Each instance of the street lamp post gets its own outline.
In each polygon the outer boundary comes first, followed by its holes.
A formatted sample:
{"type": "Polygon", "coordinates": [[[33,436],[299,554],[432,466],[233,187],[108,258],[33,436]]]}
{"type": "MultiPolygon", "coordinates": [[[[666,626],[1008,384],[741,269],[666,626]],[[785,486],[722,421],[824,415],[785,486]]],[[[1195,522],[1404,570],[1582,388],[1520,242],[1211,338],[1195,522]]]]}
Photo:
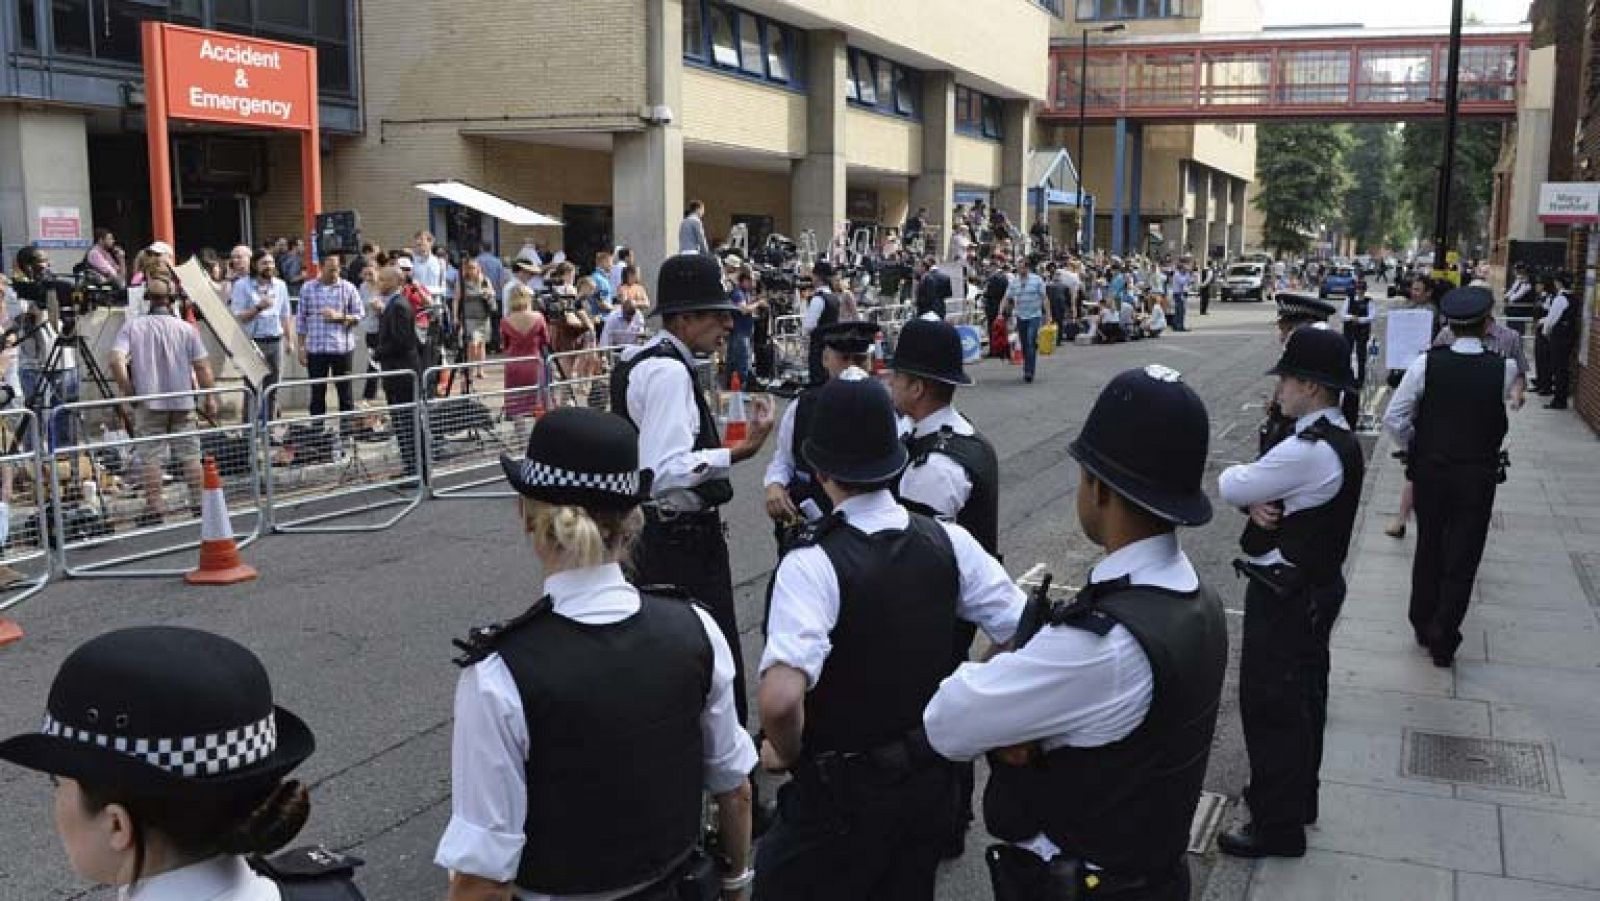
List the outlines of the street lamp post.
{"type": "Polygon", "coordinates": [[[1122,31],[1127,27],[1124,23],[1115,23],[1095,28],[1086,28],[1081,32],[1079,113],[1077,130],[1076,189],[1075,201],[1077,206],[1080,250],[1088,249],[1093,240],[1093,223],[1085,222],[1084,205],[1084,185],[1087,57],[1089,33],[1110,33],[1122,31]]]}

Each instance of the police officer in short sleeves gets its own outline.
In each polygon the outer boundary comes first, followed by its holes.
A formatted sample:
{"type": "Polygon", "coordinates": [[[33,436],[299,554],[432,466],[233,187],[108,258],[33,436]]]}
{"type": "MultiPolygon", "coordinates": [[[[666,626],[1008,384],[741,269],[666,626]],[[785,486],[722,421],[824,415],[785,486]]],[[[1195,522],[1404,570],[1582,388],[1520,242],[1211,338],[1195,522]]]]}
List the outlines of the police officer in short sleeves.
{"type": "Polygon", "coordinates": [[[764,733],[762,764],[770,771],[789,771],[794,778],[780,789],[777,813],[757,852],[755,895],[765,901],[867,899],[932,901],[939,851],[953,829],[958,787],[955,770],[928,748],[920,727],[923,707],[953,667],[951,636],[958,618],[977,622],[997,643],[1010,640],[1023,610],[1024,597],[997,562],[962,527],[906,511],[889,491],[907,462],[888,393],[877,380],[835,380],[823,387],[803,453],[836,506],[781,561],[775,582],[758,696],[764,733]]]}
{"type": "Polygon", "coordinates": [[[986,852],[997,901],[1034,901],[1104,897],[1132,901],[1188,901],[1189,881],[1185,852],[1211,746],[1227,658],[1227,634],[1221,602],[1204,585],[1178,542],[1177,529],[1209,522],[1212,509],[1202,488],[1210,429],[1203,403],[1175,370],[1153,365],[1121,373],[1105,387],[1069,451],[1081,466],[1076,509],[1086,537],[1106,551],[1073,601],[1031,606],[1015,638],[1016,649],[983,663],[964,663],[936,692],[923,716],[930,747],[953,761],[989,754],[991,773],[984,799],[985,825],[1000,842],[986,852]]]}

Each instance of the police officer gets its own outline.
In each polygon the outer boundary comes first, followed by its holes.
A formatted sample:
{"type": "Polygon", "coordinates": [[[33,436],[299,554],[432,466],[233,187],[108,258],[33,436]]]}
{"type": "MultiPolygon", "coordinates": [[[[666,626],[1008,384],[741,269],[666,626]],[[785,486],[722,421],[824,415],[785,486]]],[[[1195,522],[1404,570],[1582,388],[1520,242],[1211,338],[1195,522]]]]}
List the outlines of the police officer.
{"type": "MultiPolygon", "coordinates": [[[[810,430],[817,395],[826,381],[807,386],[787,408],[778,426],[774,452],[765,472],[766,510],[775,523],[781,548],[785,531],[806,519],[801,509],[807,500],[814,504],[818,515],[831,511],[832,503],[822,489],[801,450],[810,430]]],[[[878,328],[876,324],[863,321],[848,321],[822,326],[813,334],[821,347],[821,365],[828,379],[837,378],[853,366],[862,377],[871,363],[871,350],[878,328]]]]}
{"type": "Polygon", "coordinates": [[[887,391],[876,381],[835,379],[819,392],[811,433],[802,450],[836,507],[779,563],[758,696],[765,737],[761,762],[770,771],[788,771],[795,777],[780,789],[777,816],[758,849],[755,895],[765,901],[793,899],[932,899],[940,849],[952,830],[958,784],[954,769],[929,750],[920,730],[923,708],[952,668],[951,635],[957,617],[977,622],[998,643],[1011,639],[1025,602],[1001,566],[963,528],[906,511],[889,492],[907,461],[887,391]]]}
{"type": "Polygon", "coordinates": [[[1543,381],[1543,389],[1538,393],[1550,395],[1552,399],[1544,408],[1556,410],[1567,409],[1570,381],[1572,351],[1577,331],[1578,305],[1573,303],[1567,291],[1565,277],[1557,275],[1542,279],[1543,299],[1543,313],[1537,325],[1539,331],[1536,337],[1542,341],[1545,349],[1544,361],[1540,363],[1539,375],[1543,381]]]}
{"type": "Polygon", "coordinates": [[[524,458],[501,457],[507,480],[520,496],[521,519],[544,574],[544,596],[522,615],[501,625],[475,631],[460,645],[466,652],[454,704],[452,816],[438,847],[435,862],[454,871],[449,899],[602,897],[670,901],[683,877],[708,878],[692,870],[700,834],[702,789],[717,797],[726,896],[737,896],[749,881],[750,790],[747,775],[756,762],[755,748],[736,717],[733,655],[716,622],[683,593],[657,587],[642,592],[626,582],[619,561],[642,522],[637,506],[649,497],[650,472],[639,471],[637,434],[621,417],[586,407],[554,410],[532,431],[524,458]]]}
{"type": "MultiPolygon", "coordinates": [[[[955,328],[943,320],[916,320],[906,323],[898,338],[889,385],[897,412],[901,415],[911,461],[898,482],[897,495],[908,510],[956,521],[966,529],[988,553],[999,559],[999,483],[998,460],[994,448],[953,405],[956,387],[973,383],[964,371],[960,338],[955,328]]],[[[960,855],[961,839],[972,817],[970,800],[974,787],[974,772],[969,765],[962,767],[961,832],[944,851],[947,857],[960,855]]],[[[975,625],[958,619],[954,647],[957,663],[966,660],[975,635],[975,625]]]]}
{"type": "MultiPolygon", "coordinates": [[[[1311,294],[1281,292],[1276,295],[1278,341],[1285,345],[1291,334],[1299,328],[1307,326],[1326,326],[1326,321],[1336,310],[1331,303],[1311,294]]],[[[1275,388],[1273,398],[1268,404],[1267,415],[1258,430],[1258,455],[1263,455],[1273,447],[1293,434],[1294,418],[1286,416],[1282,411],[1275,388]]]]}
{"type": "Polygon", "coordinates": [[[1509,426],[1504,404],[1517,374],[1517,363],[1485,349],[1482,338],[1494,297],[1485,288],[1463,287],[1447,293],[1440,308],[1456,338],[1449,347],[1435,347],[1409,366],[1384,415],[1384,425],[1397,446],[1408,448],[1408,476],[1414,485],[1418,537],[1413,566],[1409,616],[1418,644],[1428,649],[1435,665],[1448,668],[1462,639],[1459,627],[1464,618],[1486,538],[1497,485],[1502,478],[1501,445],[1509,426]]]}
{"type": "Polygon", "coordinates": [[[638,427],[640,464],[654,473],[653,496],[645,505],[645,525],[631,560],[636,585],[666,584],[682,587],[711,611],[731,648],[737,673],[735,698],[743,723],[746,712],[742,656],[733,601],[729,553],[718,508],[731,499],[730,466],[757,455],[771,431],[770,408],[762,401],[756,401],[746,440],[724,449],[709,402],[695,384],[695,355],[711,353],[723,345],[732,325],[734,306],[725,295],[716,259],[702,255],[677,255],[663,262],[658,279],[656,316],[660,317],[663,330],[645,345],[625,349],[611,377],[610,408],[638,427]]]}
{"type": "Polygon", "coordinates": [[[828,375],[822,365],[822,345],[819,339],[820,330],[839,321],[841,305],[840,298],[832,292],[833,265],[825,260],[819,260],[814,264],[811,276],[811,295],[805,301],[802,311],[802,332],[808,337],[808,379],[811,384],[819,384],[827,379],[828,375]]]}
{"type": "Polygon", "coordinates": [[[275,704],[267,672],[256,655],[230,639],[195,629],[155,625],[114,631],[89,640],[70,653],[54,677],[41,730],[0,741],[0,759],[50,775],[55,797],[56,824],[73,867],[87,882],[120,886],[118,897],[152,901],[357,901],[363,897],[350,880],[358,861],[320,848],[301,848],[265,861],[258,856],[275,851],[299,833],[311,813],[307,788],[286,777],[315,751],[315,735],[299,717],[275,704]]]}
{"type": "Polygon", "coordinates": [[[1238,856],[1301,856],[1305,850],[1303,825],[1317,821],[1317,778],[1326,713],[1329,636],[1346,594],[1342,571],[1360,498],[1365,463],[1358,443],[1338,408],[1339,392],[1353,390],[1348,345],[1340,334],[1325,329],[1303,328],[1292,334],[1273,374],[1279,376],[1278,394],[1284,413],[1294,420],[1294,438],[1278,443],[1253,464],[1229,466],[1219,477],[1219,493],[1225,503],[1246,509],[1256,529],[1235,569],[1248,578],[1240,676],[1240,705],[1252,777],[1246,796],[1252,812],[1251,826],[1219,837],[1219,850],[1238,856]]]}
{"type": "Polygon", "coordinates": [[[963,761],[989,751],[991,773],[984,800],[985,825],[1001,841],[986,852],[997,901],[1109,897],[1134,901],[1186,901],[1190,893],[1185,851],[1208,760],[1226,665],[1227,634],[1221,602],[1203,584],[1179,544],[1175,528],[1209,522],[1212,507],[1201,488],[1210,433],[1204,404],[1175,371],[1159,365],[1123,372],[1106,385],[1069,452],[1082,466],[1076,505],[1085,536],[1106,550],[1074,601],[1032,605],[1015,639],[1016,649],[981,664],[964,664],[942,684],[923,715],[929,745],[945,757],[963,761]]]}
{"type": "Polygon", "coordinates": [[[1365,384],[1368,361],[1368,350],[1374,317],[1370,298],[1366,293],[1356,290],[1349,299],[1343,325],[1343,333],[1355,356],[1357,371],[1356,379],[1358,386],[1365,384]]]}

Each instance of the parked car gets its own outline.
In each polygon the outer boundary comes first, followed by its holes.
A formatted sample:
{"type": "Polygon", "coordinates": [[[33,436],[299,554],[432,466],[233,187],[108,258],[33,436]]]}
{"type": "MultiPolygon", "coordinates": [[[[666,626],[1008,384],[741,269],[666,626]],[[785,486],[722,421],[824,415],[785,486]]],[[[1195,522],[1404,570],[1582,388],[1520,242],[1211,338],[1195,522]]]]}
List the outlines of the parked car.
{"type": "Polygon", "coordinates": [[[1267,273],[1263,264],[1256,262],[1241,262],[1228,267],[1225,273],[1222,285],[1222,300],[1245,300],[1264,301],[1270,294],[1270,287],[1267,283],[1267,273]]]}
{"type": "Polygon", "coordinates": [[[1332,267],[1322,281],[1319,293],[1321,297],[1338,297],[1349,298],[1355,296],[1358,290],[1358,277],[1354,268],[1346,264],[1332,267]]]}

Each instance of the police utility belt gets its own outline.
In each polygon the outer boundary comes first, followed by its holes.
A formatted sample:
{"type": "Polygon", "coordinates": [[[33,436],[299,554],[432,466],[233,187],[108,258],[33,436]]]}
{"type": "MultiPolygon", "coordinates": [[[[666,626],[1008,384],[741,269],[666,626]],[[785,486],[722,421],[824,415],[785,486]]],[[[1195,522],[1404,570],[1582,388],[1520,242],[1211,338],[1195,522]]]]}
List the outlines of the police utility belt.
{"type": "Polygon", "coordinates": [[[1260,585],[1279,597],[1288,597],[1299,593],[1311,583],[1310,575],[1305,569],[1286,562],[1273,564],[1261,564],[1245,558],[1235,558],[1232,565],[1238,575],[1260,585]]]}
{"type": "Polygon", "coordinates": [[[799,780],[811,780],[830,788],[853,776],[879,777],[894,780],[929,767],[950,763],[931,748],[924,729],[920,726],[887,743],[862,751],[830,751],[815,753],[803,751],[798,762],[791,769],[792,774],[799,780]]]}
{"type": "Polygon", "coordinates": [[[642,506],[646,519],[650,523],[685,529],[702,527],[719,522],[717,508],[731,500],[734,491],[728,479],[714,479],[689,488],[673,488],[662,490],[642,506]]]}

